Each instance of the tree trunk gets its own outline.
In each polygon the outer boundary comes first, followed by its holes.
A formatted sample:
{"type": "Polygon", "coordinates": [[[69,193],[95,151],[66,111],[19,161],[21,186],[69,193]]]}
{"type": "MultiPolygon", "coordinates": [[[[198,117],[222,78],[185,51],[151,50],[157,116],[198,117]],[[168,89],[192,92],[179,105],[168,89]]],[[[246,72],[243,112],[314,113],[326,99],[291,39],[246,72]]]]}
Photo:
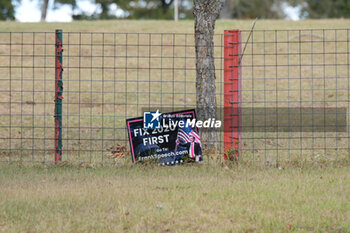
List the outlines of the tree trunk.
{"type": "Polygon", "coordinates": [[[233,5],[232,7],[233,3],[232,0],[226,0],[224,4],[223,10],[222,11],[220,15],[220,18],[223,19],[232,19],[233,13],[233,5]]]}
{"type": "Polygon", "coordinates": [[[165,1],[167,0],[162,0],[161,2],[161,6],[164,14],[165,14],[173,2],[175,0],[170,0],[170,2],[165,1]]]}
{"type": "MultiPolygon", "coordinates": [[[[193,12],[195,19],[195,37],[196,59],[196,94],[197,116],[198,120],[206,120],[210,118],[216,118],[217,107],[216,100],[215,69],[213,53],[214,53],[214,47],[213,38],[216,20],[219,16],[222,8],[222,3],[218,0],[194,0],[194,8],[193,12]]],[[[203,149],[218,149],[218,139],[216,130],[212,128],[201,130],[201,138],[203,149]]]]}
{"type": "Polygon", "coordinates": [[[47,10],[48,6],[48,1],[50,0],[43,0],[43,2],[41,12],[41,21],[46,21],[47,10]]]}

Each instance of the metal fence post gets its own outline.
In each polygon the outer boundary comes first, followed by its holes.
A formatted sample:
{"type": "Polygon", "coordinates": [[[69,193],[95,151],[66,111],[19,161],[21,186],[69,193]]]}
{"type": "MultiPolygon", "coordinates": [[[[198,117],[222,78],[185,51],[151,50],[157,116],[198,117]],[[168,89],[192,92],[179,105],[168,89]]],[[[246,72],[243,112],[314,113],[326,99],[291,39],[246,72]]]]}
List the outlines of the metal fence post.
{"type": "Polygon", "coordinates": [[[62,72],[63,74],[62,53],[63,49],[62,48],[62,30],[56,30],[55,39],[56,37],[55,50],[55,116],[54,114],[55,120],[55,162],[61,161],[62,159],[62,101],[63,97],[62,96],[63,89],[62,72]]]}
{"type": "Polygon", "coordinates": [[[225,30],[224,35],[224,152],[224,156],[225,160],[229,159],[232,160],[238,157],[240,153],[241,149],[241,66],[240,62],[241,56],[241,31],[237,30],[225,30]]]}

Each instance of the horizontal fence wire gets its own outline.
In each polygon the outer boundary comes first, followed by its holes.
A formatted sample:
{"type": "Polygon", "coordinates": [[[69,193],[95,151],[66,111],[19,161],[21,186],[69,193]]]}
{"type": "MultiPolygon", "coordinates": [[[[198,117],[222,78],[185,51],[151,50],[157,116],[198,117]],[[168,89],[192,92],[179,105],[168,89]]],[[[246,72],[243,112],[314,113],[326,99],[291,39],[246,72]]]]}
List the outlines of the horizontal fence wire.
{"type": "MultiPolygon", "coordinates": [[[[82,163],[115,163],[116,156],[122,156],[121,161],[130,160],[129,147],[125,119],[142,116],[144,109],[179,110],[196,108],[196,66],[194,35],[183,33],[109,33],[63,32],[63,70],[62,139],[63,146],[62,160],[82,163]],[[121,154],[117,150],[125,152],[121,154]]],[[[315,30],[255,30],[247,41],[250,31],[241,31],[243,48],[246,44],[241,64],[242,81],[240,105],[242,109],[260,109],[260,111],[243,111],[240,147],[240,157],[253,161],[267,163],[323,157],[339,159],[349,156],[348,112],[346,115],[345,130],[326,131],[326,121],[317,121],[319,112],[311,109],[349,108],[349,57],[350,35],[348,29],[315,30]],[[300,130],[281,131],[277,128],[283,123],[292,126],[299,125],[292,121],[303,122],[303,113],[300,109],[310,108],[313,117],[311,127],[324,127],[322,130],[303,130],[301,123],[300,130]],[[267,125],[271,125],[271,121],[276,123],[277,130],[266,129],[267,125]],[[284,115],[278,109],[290,109],[291,114],[284,115]],[[263,126],[266,130],[253,130],[263,126]],[[299,118],[292,117],[296,111],[299,118]],[[272,108],[278,110],[269,112],[272,108]]],[[[54,161],[55,145],[55,126],[54,122],[55,108],[55,32],[7,32],[0,35],[0,161],[49,162],[54,161]]],[[[224,34],[214,34],[214,55],[216,78],[218,113],[218,119],[223,119],[224,97],[224,34]]],[[[219,157],[223,152],[223,132],[219,132],[219,157]]]]}

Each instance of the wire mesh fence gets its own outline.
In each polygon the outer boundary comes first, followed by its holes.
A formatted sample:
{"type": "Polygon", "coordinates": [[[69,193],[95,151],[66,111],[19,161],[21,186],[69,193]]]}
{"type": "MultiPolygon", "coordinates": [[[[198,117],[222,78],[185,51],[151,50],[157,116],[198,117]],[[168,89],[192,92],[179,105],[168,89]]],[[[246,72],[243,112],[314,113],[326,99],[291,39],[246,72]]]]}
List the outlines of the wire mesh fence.
{"type": "Polygon", "coordinates": [[[349,30],[287,30],[255,31],[247,48],[242,65],[243,81],[242,93],[243,93],[242,105],[253,109],[262,108],[256,112],[261,114],[256,116],[250,111],[250,121],[243,122],[243,126],[257,127],[259,124],[265,126],[273,125],[277,128],[271,129],[262,126],[263,130],[252,130],[242,135],[243,150],[255,160],[269,162],[274,162],[284,160],[290,160],[311,159],[320,157],[337,159],[349,156],[349,149],[348,118],[347,111],[349,103],[349,30]],[[265,123],[272,120],[273,124],[265,123]]]}
{"type": "MultiPolygon", "coordinates": [[[[125,119],[140,116],[144,107],[171,108],[193,108],[195,104],[195,64],[193,35],[185,34],[120,33],[80,33],[71,32],[63,34],[63,87],[62,126],[63,160],[90,162],[113,162],[107,156],[116,145],[128,146],[127,133],[125,129],[125,119]]],[[[1,159],[5,161],[51,161],[55,149],[54,118],[55,74],[55,33],[1,33],[1,91],[2,97],[1,108],[1,159]]],[[[216,46],[217,66],[221,66],[220,54],[223,48],[220,44],[222,35],[217,35],[218,46],[216,46]]],[[[218,74],[218,88],[222,90],[222,76],[218,74]]]]}
{"type": "MultiPolygon", "coordinates": [[[[250,31],[241,31],[242,45],[245,49],[240,61],[241,77],[240,97],[241,123],[240,156],[249,160],[272,163],[285,160],[304,159],[322,156],[337,159],[349,155],[350,138],[348,133],[349,81],[349,29],[332,30],[255,30],[247,41],[250,31]],[[328,120],[335,122],[331,128],[327,128],[328,120]]],[[[107,33],[63,32],[63,70],[62,131],[62,160],[91,163],[114,163],[113,154],[121,148],[129,150],[125,119],[141,116],[145,108],[182,110],[196,107],[196,66],[194,34],[164,33],[107,33]]],[[[54,32],[11,33],[0,33],[0,161],[19,161],[40,162],[53,161],[55,152],[55,65],[56,49],[54,32]]],[[[225,108],[225,80],[224,34],[215,34],[214,39],[214,52],[218,108],[225,108]]],[[[224,132],[219,132],[220,146],[219,155],[224,153],[224,132]]],[[[223,111],[218,110],[218,118],[223,120],[223,111]]]]}

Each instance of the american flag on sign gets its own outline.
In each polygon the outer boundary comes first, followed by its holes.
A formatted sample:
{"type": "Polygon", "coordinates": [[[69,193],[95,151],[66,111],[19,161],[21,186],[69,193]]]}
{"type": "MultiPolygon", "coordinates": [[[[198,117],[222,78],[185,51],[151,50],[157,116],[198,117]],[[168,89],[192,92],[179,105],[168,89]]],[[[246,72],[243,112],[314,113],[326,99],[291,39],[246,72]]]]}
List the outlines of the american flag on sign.
{"type": "Polygon", "coordinates": [[[187,134],[184,130],[180,129],[178,129],[178,131],[177,138],[181,141],[186,143],[191,142],[190,140],[190,136],[193,136],[195,138],[195,142],[199,143],[201,146],[200,138],[199,134],[192,130],[187,134]]]}

